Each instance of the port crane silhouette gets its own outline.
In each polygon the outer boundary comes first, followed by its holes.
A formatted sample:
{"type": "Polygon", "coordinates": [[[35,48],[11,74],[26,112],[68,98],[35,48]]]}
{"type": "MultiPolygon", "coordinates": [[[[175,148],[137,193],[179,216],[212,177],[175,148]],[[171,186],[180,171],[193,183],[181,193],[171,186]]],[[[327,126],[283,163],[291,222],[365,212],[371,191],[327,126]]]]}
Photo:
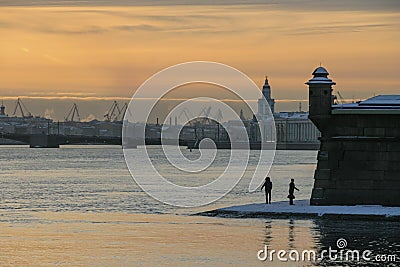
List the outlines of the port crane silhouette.
{"type": "Polygon", "coordinates": [[[20,98],[18,98],[16,104],[13,114],[14,117],[17,113],[18,108],[20,112],[22,117],[27,118],[32,117],[32,115],[28,110],[26,106],[24,104],[20,98]],[[25,113],[24,111],[25,109],[25,113]]]}
{"type": "Polygon", "coordinates": [[[129,110],[128,109],[128,105],[126,102],[120,109],[118,102],[116,101],[114,101],[112,105],[106,114],[104,115],[105,121],[113,122],[122,121],[127,111],[131,114],[129,110]]]}
{"type": "Polygon", "coordinates": [[[80,117],[78,108],[76,103],[74,103],[72,107],[66,117],[65,116],[65,121],[68,122],[74,122],[75,116],[77,117],[77,121],[80,122],[80,117]]]}

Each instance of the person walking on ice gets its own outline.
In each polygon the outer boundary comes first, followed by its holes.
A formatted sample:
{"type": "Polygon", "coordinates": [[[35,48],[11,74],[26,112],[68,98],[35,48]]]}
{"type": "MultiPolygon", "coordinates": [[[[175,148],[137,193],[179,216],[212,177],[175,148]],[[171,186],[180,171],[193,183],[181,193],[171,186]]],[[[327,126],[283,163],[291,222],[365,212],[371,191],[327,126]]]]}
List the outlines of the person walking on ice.
{"type": "Polygon", "coordinates": [[[294,194],[294,190],[300,191],[299,190],[295,185],[294,180],[295,179],[291,179],[291,181],[289,185],[289,193],[288,197],[289,199],[289,203],[290,205],[294,205],[293,201],[295,198],[294,194]]]}
{"type": "Polygon", "coordinates": [[[265,194],[266,200],[266,204],[271,204],[271,195],[272,187],[272,183],[270,179],[270,177],[266,177],[264,182],[261,188],[261,192],[262,191],[264,187],[265,189],[265,194]]]}

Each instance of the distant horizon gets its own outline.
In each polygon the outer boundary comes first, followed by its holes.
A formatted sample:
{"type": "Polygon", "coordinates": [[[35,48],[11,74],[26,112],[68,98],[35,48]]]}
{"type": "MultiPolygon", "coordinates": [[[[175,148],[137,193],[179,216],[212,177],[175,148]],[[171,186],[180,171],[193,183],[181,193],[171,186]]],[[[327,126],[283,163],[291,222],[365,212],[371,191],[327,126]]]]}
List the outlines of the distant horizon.
{"type": "MultiPolygon", "coordinates": [[[[104,120],[104,116],[109,110],[114,102],[115,101],[121,106],[129,102],[131,98],[115,97],[104,97],[104,99],[93,100],[84,98],[74,97],[67,98],[47,97],[11,97],[0,98],[1,104],[4,104],[6,113],[10,117],[14,117],[13,113],[16,105],[17,99],[20,98],[32,116],[39,116],[52,119],[55,121],[62,121],[70,110],[73,104],[77,104],[81,115],[82,121],[89,121],[95,119],[100,120],[104,120]],[[43,106],[43,101],[46,101],[47,106],[43,106]]],[[[308,112],[308,99],[299,100],[295,99],[275,99],[275,112],[300,112],[300,102],[301,104],[301,112],[308,112]]],[[[187,98],[183,98],[179,99],[166,99],[161,101],[169,101],[172,103],[176,103],[189,99],[187,98]]],[[[342,99],[347,103],[354,101],[364,100],[362,99],[342,99]]],[[[20,117],[21,113],[18,109],[15,116],[20,117]]],[[[245,116],[250,118],[250,114],[245,113],[245,116]]],[[[258,100],[250,100],[248,102],[255,102],[258,100]]],[[[225,99],[225,101],[235,101],[225,99]]],[[[203,107],[207,107],[206,102],[203,107]]]]}
{"type": "Polygon", "coordinates": [[[313,70],[321,64],[330,72],[330,77],[338,84],[333,88],[349,101],[365,99],[380,94],[398,94],[400,86],[398,71],[400,67],[400,2],[392,0],[374,1],[370,0],[334,1],[301,0],[293,1],[254,0],[245,3],[241,0],[221,1],[138,0],[130,1],[123,0],[111,1],[107,0],[86,2],[69,0],[57,1],[18,1],[0,0],[3,15],[0,19],[0,33],[3,37],[0,70],[2,77],[0,88],[0,101],[4,99],[9,115],[17,97],[21,97],[34,114],[52,113],[59,120],[73,103],[77,101],[86,116],[101,118],[114,100],[127,102],[145,79],[165,68],[183,62],[202,60],[224,63],[244,72],[261,88],[265,75],[269,76],[273,96],[277,101],[277,111],[297,111],[302,100],[302,110],[307,110],[307,86],[303,84],[310,78],[313,70]]]}

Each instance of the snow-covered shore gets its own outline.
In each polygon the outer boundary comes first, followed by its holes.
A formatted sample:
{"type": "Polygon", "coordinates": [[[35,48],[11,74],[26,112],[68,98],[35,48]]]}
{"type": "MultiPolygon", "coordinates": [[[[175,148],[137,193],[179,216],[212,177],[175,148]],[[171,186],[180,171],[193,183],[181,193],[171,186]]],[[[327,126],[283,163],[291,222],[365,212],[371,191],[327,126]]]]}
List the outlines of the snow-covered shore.
{"type": "Polygon", "coordinates": [[[264,218],[273,217],[311,217],[309,218],[318,217],[342,218],[357,219],[379,219],[400,221],[400,207],[387,207],[375,205],[340,206],[310,206],[309,200],[297,200],[293,206],[289,205],[287,201],[275,202],[271,204],[259,203],[228,207],[201,213],[198,215],[215,216],[250,217],[260,217],[264,218]]]}

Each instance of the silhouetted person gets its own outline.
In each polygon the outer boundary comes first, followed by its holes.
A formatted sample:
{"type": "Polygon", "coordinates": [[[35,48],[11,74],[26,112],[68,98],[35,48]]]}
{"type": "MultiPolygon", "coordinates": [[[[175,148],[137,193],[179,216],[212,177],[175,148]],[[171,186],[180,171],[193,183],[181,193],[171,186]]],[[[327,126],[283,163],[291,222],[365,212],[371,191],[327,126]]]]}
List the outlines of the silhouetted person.
{"type": "Polygon", "coordinates": [[[291,181],[289,185],[289,194],[288,196],[290,205],[294,205],[293,201],[295,198],[294,194],[294,190],[300,191],[299,190],[295,185],[294,180],[295,179],[291,179],[291,181]]]}
{"type": "Polygon", "coordinates": [[[270,204],[271,202],[271,195],[272,187],[272,183],[270,179],[270,177],[266,177],[264,183],[261,188],[261,192],[262,191],[264,187],[265,189],[265,194],[266,200],[266,204],[270,204]]]}

